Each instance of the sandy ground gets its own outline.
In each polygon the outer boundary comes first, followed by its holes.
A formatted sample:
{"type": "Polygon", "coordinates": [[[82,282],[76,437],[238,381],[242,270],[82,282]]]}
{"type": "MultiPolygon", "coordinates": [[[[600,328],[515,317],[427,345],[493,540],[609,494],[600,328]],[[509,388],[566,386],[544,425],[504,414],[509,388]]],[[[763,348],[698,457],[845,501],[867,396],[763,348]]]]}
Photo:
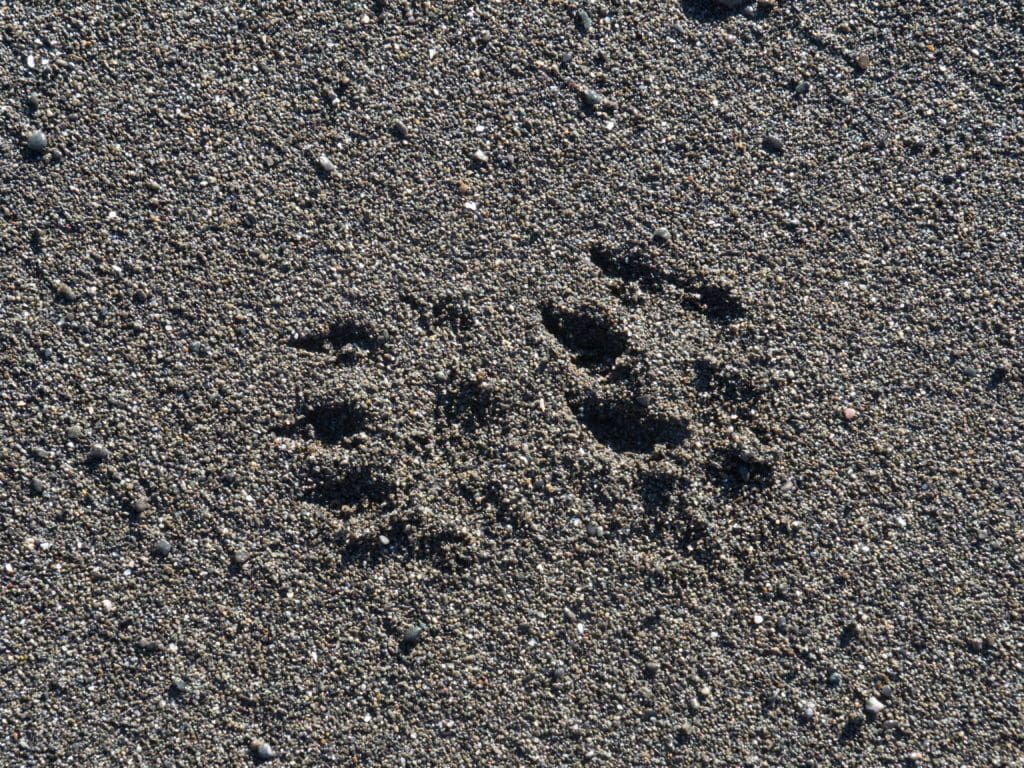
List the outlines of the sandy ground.
{"type": "Polygon", "coordinates": [[[62,2],[0,3],[0,766],[380,765],[384,766],[1021,765],[1024,758],[1023,523],[1024,10],[1017,2],[764,1],[734,13],[707,2],[239,2],[62,2]]]}

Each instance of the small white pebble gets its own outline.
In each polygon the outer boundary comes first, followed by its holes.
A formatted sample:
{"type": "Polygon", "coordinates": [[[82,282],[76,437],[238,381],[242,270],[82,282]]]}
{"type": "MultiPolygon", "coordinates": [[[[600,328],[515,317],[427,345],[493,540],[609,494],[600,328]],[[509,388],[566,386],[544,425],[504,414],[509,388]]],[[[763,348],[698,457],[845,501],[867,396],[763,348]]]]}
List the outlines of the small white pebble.
{"type": "Polygon", "coordinates": [[[876,715],[882,711],[885,707],[876,697],[872,696],[867,699],[864,706],[864,709],[867,714],[876,715]]]}
{"type": "Polygon", "coordinates": [[[477,203],[473,201],[468,201],[464,204],[465,208],[471,211],[477,211],[477,203]]]}
{"type": "Polygon", "coordinates": [[[103,599],[101,602],[101,606],[105,611],[110,612],[114,611],[114,605],[111,600],[107,599],[103,599]]]}
{"type": "Polygon", "coordinates": [[[576,627],[578,634],[583,635],[585,631],[585,625],[581,622],[577,623],[576,627]]]}
{"type": "Polygon", "coordinates": [[[486,164],[489,159],[488,155],[481,149],[477,149],[473,154],[473,159],[477,162],[482,164],[486,164]]]}
{"type": "Polygon", "coordinates": [[[764,622],[764,617],[760,614],[754,614],[753,619],[753,623],[756,625],[760,625],[764,622]]]}
{"type": "Polygon", "coordinates": [[[333,162],[328,158],[326,154],[321,154],[317,160],[317,164],[322,171],[327,174],[336,174],[337,169],[333,162]]]}

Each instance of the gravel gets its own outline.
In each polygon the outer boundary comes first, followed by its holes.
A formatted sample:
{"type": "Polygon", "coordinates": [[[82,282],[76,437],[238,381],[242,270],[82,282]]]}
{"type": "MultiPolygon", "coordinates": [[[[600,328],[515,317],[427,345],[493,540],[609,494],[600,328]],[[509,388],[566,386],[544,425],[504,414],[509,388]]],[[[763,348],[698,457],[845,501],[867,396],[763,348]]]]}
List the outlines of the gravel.
{"type": "Polygon", "coordinates": [[[41,3],[6,5],[0,35],[5,77],[0,118],[0,241],[4,242],[0,343],[0,765],[247,765],[260,758],[249,739],[265,740],[281,765],[901,765],[1013,765],[1020,762],[1024,449],[1021,246],[1024,229],[1019,3],[764,2],[723,9],[716,1],[455,4],[399,2],[41,3]],[[33,130],[50,134],[43,153],[28,150],[33,130]],[[864,712],[870,695],[886,707],[874,718],[864,712]]]}

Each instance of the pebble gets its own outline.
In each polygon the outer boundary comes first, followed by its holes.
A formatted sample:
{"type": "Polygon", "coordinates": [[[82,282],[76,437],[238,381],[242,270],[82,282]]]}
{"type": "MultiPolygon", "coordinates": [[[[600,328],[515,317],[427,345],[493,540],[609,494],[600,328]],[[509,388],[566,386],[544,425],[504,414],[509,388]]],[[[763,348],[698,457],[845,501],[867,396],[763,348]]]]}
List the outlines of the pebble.
{"type": "Polygon", "coordinates": [[[834,688],[839,687],[842,683],[842,677],[840,673],[835,671],[829,675],[828,682],[829,685],[834,688]]]}
{"type": "Polygon", "coordinates": [[[795,87],[795,93],[798,95],[806,95],[810,90],[810,85],[809,81],[805,80],[800,80],[795,87]]]}
{"type": "Polygon", "coordinates": [[[847,644],[860,637],[863,631],[863,629],[861,625],[855,621],[850,621],[845,624],[840,638],[842,643],[847,644]]]}
{"type": "Polygon", "coordinates": [[[236,548],[231,553],[231,564],[236,567],[241,567],[250,559],[250,555],[248,551],[243,548],[236,548]]]}
{"type": "Polygon", "coordinates": [[[172,678],[171,685],[171,692],[179,696],[185,692],[187,687],[185,681],[181,677],[177,677],[172,678]]]}
{"type": "Polygon", "coordinates": [[[73,425],[67,429],[67,437],[71,440],[78,440],[82,439],[85,435],[85,430],[81,426],[77,425],[73,425]]]}
{"type": "Polygon", "coordinates": [[[154,556],[163,558],[169,555],[172,547],[169,541],[164,538],[159,538],[154,544],[152,548],[152,553],[154,556]]]}
{"type": "Polygon", "coordinates": [[[866,701],[864,705],[864,710],[866,714],[874,716],[880,713],[885,707],[880,700],[873,696],[871,696],[866,701]]]}
{"type": "Polygon", "coordinates": [[[766,134],[763,140],[763,146],[766,151],[773,154],[782,154],[784,147],[783,141],[778,137],[772,134],[766,134]]]}
{"type": "Polygon", "coordinates": [[[602,101],[601,95],[592,89],[587,89],[583,95],[583,100],[586,106],[592,108],[596,108],[602,101]]]}
{"type": "Polygon", "coordinates": [[[813,719],[816,712],[816,706],[815,702],[808,700],[801,702],[800,709],[800,715],[802,719],[807,720],[813,719]]]}
{"type": "Polygon", "coordinates": [[[329,175],[335,175],[337,172],[337,168],[335,165],[326,154],[321,154],[317,159],[317,165],[322,172],[329,175]]]}
{"type": "Polygon", "coordinates": [[[250,742],[250,748],[255,759],[259,762],[266,762],[271,760],[275,757],[275,753],[271,746],[265,741],[257,739],[250,742]]]}
{"type": "Polygon", "coordinates": [[[78,297],[76,292],[68,285],[63,282],[59,281],[54,284],[54,289],[59,299],[65,303],[72,303],[76,301],[78,297]]]}
{"type": "Polygon", "coordinates": [[[37,477],[33,477],[30,481],[30,486],[34,494],[41,495],[45,493],[46,487],[42,480],[37,477]]]}
{"type": "Polygon", "coordinates": [[[48,145],[48,140],[46,134],[40,130],[34,130],[28,136],[26,142],[26,148],[32,155],[40,155],[45,152],[48,145]]]}
{"type": "Polygon", "coordinates": [[[593,24],[592,19],[585,9],[581,8],[576,11],[576,24],[581,33],[585,35],[591,31],[593,24]]]}
{"type": "Polygon", "coordinates": [[[660,671],[660,664],[652,661],[645,664],[644,669],[644,676],[649,679],[655,679],[660,671]]]}
{"type": "Polygon", "coordinates": [[[862,52],[856,55],[854,63],[860,72],[864,72],[870,67],[871,59],[867,53],[862,52]]]}
{"type": "Polygon", "coordinates": [[[422,626],[417,625],[413,625],[406,630],[403,637],[403,645],[409,648],[413,647],[420,642],[424,630],[422,626]]]}
{"type": "Polygon", "coordinates": [[[404,140],[408,138],[409,130],[407,126],[400,120],[396,120],[391,126],[391,133],[400,140],[404,140]]]}
{"type": "Polygon", "coordinates": [[[488,155],[481,149],[477,149],[473,154],[472,157],[474,161],[480,164],[484,164],[488,163],[489,159],[488,155]]]}
{"type": "Polygon", "coordinates": [[[142,496],[138,496],[131,501],[131,510],[134,515],[138,517],[152,510],[152,505],[146,497],[142,496]]]}
{"type": "Polygon", "coordinates": [[[842,409],[841,414],[844,420],[848,422],[852,421],[857,418],[858,414],[857,410],[851,407],[847,406],[842,409]]]}
{"type": "Polygon", "coordinates": [[[86,455],[86,461],[90,463],[99,463],[108,460],[110,456],[110,451],[100,444],[93,444],[90,448],[86,455]]]}
{"type": "Polygon", "coordinates": [[[665,227],[658,227],[653,231],[653,236],[656,241],[662,242],[666,242],[670,241],[671,237],[670,231],[665,227]]]}

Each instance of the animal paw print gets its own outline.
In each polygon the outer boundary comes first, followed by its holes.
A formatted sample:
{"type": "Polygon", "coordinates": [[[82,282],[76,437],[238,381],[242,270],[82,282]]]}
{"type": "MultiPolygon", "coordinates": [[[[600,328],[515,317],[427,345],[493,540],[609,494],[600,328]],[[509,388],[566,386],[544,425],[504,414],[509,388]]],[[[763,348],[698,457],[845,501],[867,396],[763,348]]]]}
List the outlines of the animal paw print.
{"type": "Polygon", "coordinates": [[[772,483],[773,466],[770,452],[762,445],[752,418],[762,393],[734,367],[717,362],[707,353],[680,360],[659,352],[657,339],[646,333],[644,342],[634,341],[630,326],[658,327],[670,339],[693,337],[696,342],[722,334],[746,315],[743,305],[730,288],[700,275],[675,270],[671,254],[652,244],[632,242],[622,245],[595,243],[588,248],[589,261],[597,268],[598,277],[579,289],[588,298],[573,302],[564,298],[540,305],[541,323],[571,360],[564,398],[577,421],[595,441],[633,467],[633,491],[644,516],[627,523],[697,555],[708,548],[708,524],[688,508],[687,501],[692,482],[703,479],[724,495],[736,496],[764,489],[772,483]],[[669,308],[653,323],[643,316],[652,301],[669,308]],[[601,291],[619,298],[619,302],[600,300],[601,291]]]}
{"type": "MultiPolygon", "coordinates": [[[[345,564],[366,567],[378,566],[393,557],[427,562],[446,572],[466,567],[472,560],[470,537],[456,526],[438,519],[412,503],[386,446],[396,438],[388,426],[388,417],[364,393],[300,401],[291,420],[272,426],[273,433],[304,443],[310,459],[301,482],[300,499],[323,509],[345,564]]],[[[285,344],[306,353],[330,356],[338,364],[339,378],[329,388],[338,392],[359,392],[360,386],[346,379],[346,372],[353,371],[352,379],[366,378],[371,360],[387,356],[387,335],[374,330],[369,324],[345,317],[326,329],[293,337],[285,344]]]]}

